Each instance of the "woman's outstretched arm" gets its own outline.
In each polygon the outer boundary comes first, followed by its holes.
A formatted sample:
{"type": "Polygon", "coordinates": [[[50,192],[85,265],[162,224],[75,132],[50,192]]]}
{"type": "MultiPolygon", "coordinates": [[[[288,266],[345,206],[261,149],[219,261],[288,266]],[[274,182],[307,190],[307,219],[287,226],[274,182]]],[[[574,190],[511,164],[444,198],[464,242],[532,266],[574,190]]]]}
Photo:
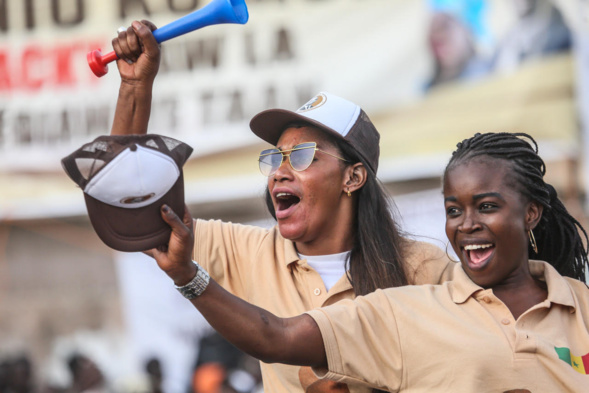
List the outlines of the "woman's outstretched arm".
{"type": "MultiPolygon", "coordinates": [[[[193,304],[211,325],[216,330],[229,341],[243,351],[267,363],[280,363],[318,367],[327,367],[327,361],[321,333],[314,319],[305,314],[291,318],[280,318],[269,312],[246,302],[229,293],[211,279],[205,291],[199,296],[191,300],[193,304]]],[[[182,220],[169,207],[162,206],[162,218],[173,228],[168,246],[152,250],[150,254],[155,258],[160,268],[179,286],[185,285],[195,277],[197,268],[191,259],[193,243],[192,219],[186,207],[182,220]]],[[[265,285],[262,281],[258,285],[265,285]]]]}

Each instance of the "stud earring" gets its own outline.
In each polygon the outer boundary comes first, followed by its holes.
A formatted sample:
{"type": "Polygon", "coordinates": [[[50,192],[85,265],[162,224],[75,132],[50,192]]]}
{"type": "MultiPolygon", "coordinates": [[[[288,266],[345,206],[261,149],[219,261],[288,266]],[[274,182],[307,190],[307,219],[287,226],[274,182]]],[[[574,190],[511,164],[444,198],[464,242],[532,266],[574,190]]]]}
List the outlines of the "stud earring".
{"type": "Polygon", "coordinates": [[[536,241],[533,233],[531,229],[528,232],[529,236],[530,244],[532,247],[535,253],[538,254],[538,250],[536,241]]]}

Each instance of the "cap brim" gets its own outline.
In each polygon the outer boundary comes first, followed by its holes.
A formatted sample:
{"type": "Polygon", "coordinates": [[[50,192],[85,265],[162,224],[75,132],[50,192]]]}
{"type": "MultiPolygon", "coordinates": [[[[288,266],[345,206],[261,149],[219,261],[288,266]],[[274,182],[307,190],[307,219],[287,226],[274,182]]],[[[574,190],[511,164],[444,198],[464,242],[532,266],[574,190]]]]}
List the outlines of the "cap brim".
{"type": "Polygon", "coordinates": [[[346,140],[341,134],[319,122],[295,112],[281,109],[270,109],[261,112],[254,116],[250,122],[250,128],[254,134],[272,145],[276,146],[281,135],[288,124],[292,123],[303,122],[314,126],[338,138],[346,140]]]}
{"type": "Polygon", "coordinates": [[[108,246],[116,250],[128,252],[135,252],[148,250],[168,243],[172,229],[161,217],[160,209],[163,204],[167,204],[175,213],[182,217],[184,210],[184,191],[183,174],[181,173],[178,179],[166,194],[150,205],[135,209],[122,208],[106,204],[84,193],[88,214],[92,225],[100,239],[108,246]]]}

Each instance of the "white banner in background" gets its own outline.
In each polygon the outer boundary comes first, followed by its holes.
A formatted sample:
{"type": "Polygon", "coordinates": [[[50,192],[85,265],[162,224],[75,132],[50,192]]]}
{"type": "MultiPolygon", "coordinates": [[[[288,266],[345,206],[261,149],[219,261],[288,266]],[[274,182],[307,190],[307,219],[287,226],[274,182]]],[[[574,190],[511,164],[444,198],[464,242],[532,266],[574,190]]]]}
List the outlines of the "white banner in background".
{"type": "MultiPolygon", "coordinates": [[[[413,98],[422,90],[429,66],[424,27],[428,17],[427,2],[406,0],[248,0],[250,19],[246,25],[215,25],[162,43],[163,59],[154,94],[154,104],[150,132],[172,135],[194,146],[196,155],[249,143],[255,140],[248,128],[249,119],[256,113],[271,106],[295,109],[319,91],[326,90],[353,100],[370,112],[413,98]]],[[[57,0],[51,2],[5,0],[0,5],[0,80],[0,170],[58,170],[60,158],[94,137],[109,132],[118,91],[119,78],[114,63],[105,77],[97,78],[89,71],[85,54],[92,49],[103,48],[103,54],[111,50],[110,39],[115,36],[117,28],[136,19],[149,19],[162,26],[194,10],[202,9],[208,2],[193,0],[57,0]]]]}

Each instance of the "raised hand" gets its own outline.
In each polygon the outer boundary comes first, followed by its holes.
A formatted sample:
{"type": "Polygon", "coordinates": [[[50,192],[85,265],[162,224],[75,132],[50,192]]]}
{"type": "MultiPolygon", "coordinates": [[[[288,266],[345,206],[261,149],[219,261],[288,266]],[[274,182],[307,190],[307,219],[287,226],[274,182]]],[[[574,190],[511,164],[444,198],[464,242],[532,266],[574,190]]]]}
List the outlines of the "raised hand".
{"type": "Polygon", "coordinates": [[[141,21],[135,21],[125,31],[120,31],[117,37],[112,40],[113,48],[119,58],[117,65],[122,81],[130,84],[141,83],[152,83],[159,69],[160,57],[160,47],[152,33],[157,28],[152,22],[145,20],[141,21]]]}
{"type": "Polygon", "coordinates": [[[133,22],[131,26],[124,31],[119,32],[118,37],[112,40],[113,47],[119,58],[117,65],[121,80],[121,84],[111,131],[111,135],[143,134],[147,133],[151,110],[152,92],[154,81],[157,74],[161,55],[159,45],[151,32],[157,29],[154,24],[145,20],[133,22]]]}

